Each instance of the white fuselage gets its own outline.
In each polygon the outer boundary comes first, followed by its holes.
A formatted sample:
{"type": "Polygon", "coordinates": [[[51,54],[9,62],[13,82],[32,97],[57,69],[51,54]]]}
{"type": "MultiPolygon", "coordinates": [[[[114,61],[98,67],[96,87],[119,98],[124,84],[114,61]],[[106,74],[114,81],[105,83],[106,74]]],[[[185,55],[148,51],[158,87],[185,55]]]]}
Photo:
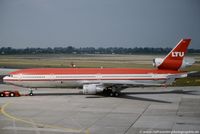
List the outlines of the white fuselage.
{"type": "Polygon", "coordinates": [[[70,74],[54,75],[55,74],[39,75],[25,75],[20,74],[16,75],[8,76],[4,77],[4,82],[15,85],[25,87],[35,88],[46,87],[82,87],[84,83],[85,84],[90,83],[88,84],[99,83],[109,83],[122,84],[120,83],[134,85],[141,83],[143,84],[160,85],[165,84],[168,79],[167,76],[170,74],[79,74],[73,74],[75,75],[70,74]]]}

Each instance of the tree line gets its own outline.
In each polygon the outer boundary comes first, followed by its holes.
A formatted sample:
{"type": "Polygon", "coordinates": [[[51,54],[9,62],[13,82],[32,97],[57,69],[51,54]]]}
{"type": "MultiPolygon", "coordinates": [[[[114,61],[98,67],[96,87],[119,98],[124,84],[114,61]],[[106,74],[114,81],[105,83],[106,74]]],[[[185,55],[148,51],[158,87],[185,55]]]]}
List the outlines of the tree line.
{"type": "MultiPolygon", "coordinates": [[[[101,47],[97,48],[93,47],[83,47],[77,48],[70,46],[66,47],[58,47],[50,48],[52,47],[44,48],[19,48],[5,47],[1,47],[0,49],[0,53],[1,55],[5,55],[24,54],[154,54],[167,53],[172,49],[170,48],[161,48],[143,47],[126,48],[120,47],[111,47],[105,48],[101,47]]],[[[200,53],[200,49],[188,49],[188,52],[191,53],[200,53]]]]}

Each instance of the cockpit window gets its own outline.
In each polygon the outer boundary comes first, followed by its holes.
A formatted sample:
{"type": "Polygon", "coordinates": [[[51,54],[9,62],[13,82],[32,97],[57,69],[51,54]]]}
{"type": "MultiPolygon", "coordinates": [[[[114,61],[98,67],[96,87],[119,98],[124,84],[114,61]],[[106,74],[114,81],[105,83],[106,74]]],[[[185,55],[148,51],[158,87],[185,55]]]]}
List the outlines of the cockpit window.
{"type": "Polygon", "coordinates": [[[13,75],[11,74],[7,75],[5,76],[13,77],[13,75]]]}

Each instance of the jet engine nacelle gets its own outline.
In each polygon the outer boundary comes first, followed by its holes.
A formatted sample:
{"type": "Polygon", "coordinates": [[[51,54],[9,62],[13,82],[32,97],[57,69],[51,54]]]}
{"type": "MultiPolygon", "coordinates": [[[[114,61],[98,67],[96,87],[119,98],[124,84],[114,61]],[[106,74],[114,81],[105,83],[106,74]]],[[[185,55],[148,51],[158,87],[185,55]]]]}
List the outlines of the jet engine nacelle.
{"type": "MultiPolygon", "coordinates": [[[[195,62],[196,61],[192,58],[184,57],[184,58],[181,65],[179,69],[182,69],[190,66],[194,64],[195,62]]],[[[161,65],[164,59],[162,58],[156,58],[154,59],[153,60],[153,66],[157,68],[161,65]]]]}
{"type": "Polygon", "coordinates": [[[156,58],[154,59],[153,60],[153,66],[157,68],[159,67],[157,66],[160,66],[164,59],[162,58],[156,58]]]}
{"type": "Polygon", "coordinates": [[[102,92],[103,92],[104,88],[102,85],[96,84],[85,84],[87,85],[83,85],[83,94],[96,94],[102,92]]]}
{"type": "Polygon", "coordinates": [[[180,68],[181,69],[191,66],[195,63],[195,60],[192,58],[190,58],[186,57],[185,59],[184,57],[182,64],[180,68]]]}

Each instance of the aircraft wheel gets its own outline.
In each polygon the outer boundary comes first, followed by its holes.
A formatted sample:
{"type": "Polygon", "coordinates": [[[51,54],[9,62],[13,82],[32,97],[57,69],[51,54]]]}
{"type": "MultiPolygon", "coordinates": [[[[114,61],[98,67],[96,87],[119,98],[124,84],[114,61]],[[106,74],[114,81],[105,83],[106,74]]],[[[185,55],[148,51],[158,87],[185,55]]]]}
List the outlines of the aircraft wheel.
{"type": "Polygon", "coordinates": [[[31,89],[29,93],[29,96],[33,96],[33,90],[31,89]]]}
{"type": "Polygon", "coordinates": [[[15,95],[16,94],[12,92],[8,95],[11,97],[14,97],[15,95]]]}
{"type": "Polygon", "coordinates": [[[29,93],[29,96],[33,96],[33,93],[29,93]]]}
{"type": "Polygon", "coordinates": [[[0,97],[4,97],[5,96],[4,93],[0,93],[0,97]]]}
{"type": "Polygon", "coordinates": [[[110,97],[112,97],[116,95],[111,91],[109,94],[110,97]]]}
{"type": "Polygon", "coordinates": [[[114,96],[117,97],[121,94],[118,92],[114,92],[114,96]]]}

